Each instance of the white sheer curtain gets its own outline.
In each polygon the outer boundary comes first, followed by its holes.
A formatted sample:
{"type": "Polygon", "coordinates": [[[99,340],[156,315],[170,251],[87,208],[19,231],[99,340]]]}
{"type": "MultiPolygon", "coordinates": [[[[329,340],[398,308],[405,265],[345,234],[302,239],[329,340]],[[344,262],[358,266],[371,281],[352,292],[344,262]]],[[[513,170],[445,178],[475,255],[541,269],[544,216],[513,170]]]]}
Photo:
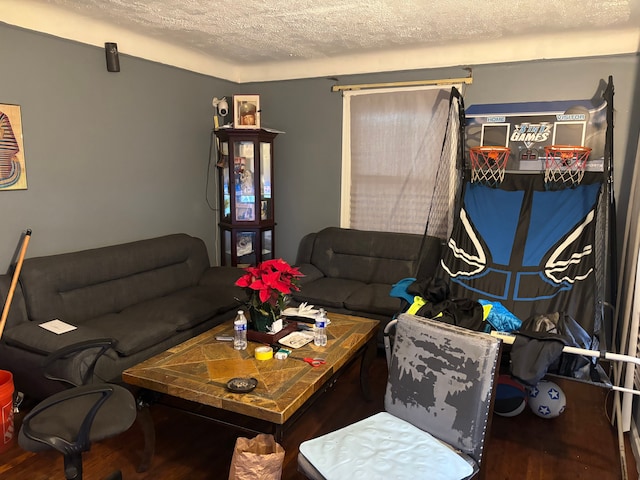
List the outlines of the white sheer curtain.
{"type": "Polygon", "coordinates": [[[418,87],[420,88],[344,92],[344,103],[342,201],[341,226],[366,230],[414,233],[423,234],[434,187],[435,177],[442,148],[448,115],[450,87],[418,87]]]}

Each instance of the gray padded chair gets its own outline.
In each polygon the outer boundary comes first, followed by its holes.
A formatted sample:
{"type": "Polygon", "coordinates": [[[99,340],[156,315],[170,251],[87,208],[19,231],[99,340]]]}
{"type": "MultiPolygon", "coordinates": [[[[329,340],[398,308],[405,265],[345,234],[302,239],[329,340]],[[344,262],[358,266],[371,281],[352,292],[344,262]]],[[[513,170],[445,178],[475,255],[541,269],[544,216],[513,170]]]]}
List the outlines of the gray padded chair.
{"type": "Polygon", "coordinates": [[[408,314],[400,314],[397,323],[385,396],[385,411],[338,430],[301,443],[298,457],[298,470],[310,479],[325,480],[354,478],[379,479],[415,479],[420,478],[456,480],[473,477],[479,472],[486,436],[491,418],[501,341],[489,335],[408,314]]]}

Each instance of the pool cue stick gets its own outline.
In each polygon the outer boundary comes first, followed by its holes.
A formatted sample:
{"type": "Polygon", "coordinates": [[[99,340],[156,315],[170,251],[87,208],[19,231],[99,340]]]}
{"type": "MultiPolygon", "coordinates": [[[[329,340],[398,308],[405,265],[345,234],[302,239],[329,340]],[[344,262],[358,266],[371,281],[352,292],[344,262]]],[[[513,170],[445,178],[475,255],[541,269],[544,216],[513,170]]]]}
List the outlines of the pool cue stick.
{"type": "Polygon", "coordinates": [[[10,307],[17,283],[24,259],[32,231],[27,229],[18,259],[4,306],[1,318],[0,319],[0,339],[4,330],[10,307]]]}

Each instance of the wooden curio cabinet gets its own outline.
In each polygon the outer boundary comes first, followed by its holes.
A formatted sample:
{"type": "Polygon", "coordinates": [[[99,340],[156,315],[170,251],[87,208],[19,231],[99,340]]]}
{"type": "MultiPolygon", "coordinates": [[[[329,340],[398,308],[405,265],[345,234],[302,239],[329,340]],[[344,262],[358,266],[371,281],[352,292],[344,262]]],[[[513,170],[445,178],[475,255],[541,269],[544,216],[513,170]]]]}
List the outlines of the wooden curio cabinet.
{"type": "Polygon", "coordinates": [[[219,177],[220,209],[221,265],[236,266],[254,265],[265,260],[274,259],[275,239],[275,231],[273,186],[274,170],[273,143],[277,134],[263,129],[220,129],[215,132],[218,143],[218,157],[217,162],[219,177]]]}

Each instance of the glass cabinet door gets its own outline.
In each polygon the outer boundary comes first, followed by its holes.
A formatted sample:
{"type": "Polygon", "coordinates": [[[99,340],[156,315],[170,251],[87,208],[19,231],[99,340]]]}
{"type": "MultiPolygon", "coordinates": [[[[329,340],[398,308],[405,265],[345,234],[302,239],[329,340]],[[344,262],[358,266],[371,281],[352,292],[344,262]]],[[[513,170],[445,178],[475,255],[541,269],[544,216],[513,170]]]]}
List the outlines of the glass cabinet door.
{"type": "Polygon", "coordinates": [[[269,260],[273,259],[273,230],[266,230],[262,232],[261,244],[262,250],[262,257],[263,261],[265,260],[269,260]]]}
{"type": "Polygon", "coordinates": [[[252,222],[256,220],[256,213],[255,209],[256,199],[255,184],[254,180],[255,166],[254,143],[246,141],[234,142],[234,152],[235,156],[234,161],[235,195],[235,217],[237,221],[250,221],[252,222]]]}
{"type": "Polygon", "coordinates": [[[272,195],[272,186],[271,143],[261,142],[260,145],[260,171],[261,175],[260,184],[260,212],[261,220],[273,220],[272,195]]]}
{"type": "Polygon", "coordinates": [[[229,147],[229,143],[225,141],[221,142],[219,147],[220,157],[218,162],[218,166],[221,170],[222,208],[221,216],[222,221],[230,222],[231,208],[230,180],[229,147]]]}
{"type": "Polygon", "coordinates": [[[222,265],[233,265],[234,255],[233,257],[232,248],[231,231],[222,229],[221,232],[221,259],[222,265]]]}
{"type": "Polygon", "coordinates": [[[273,179],[274,181],[274,139],[277,134],[263,129],[248,130],[220,128],[214,132],[218,143],[218,158],[219,200],[220,204],[219,221],[222,265],[240,266],[255,265],[264,260],[275,258],[275,224],[273,179]]]}
{"type": "Polygon", "coordinates": [[[236,233],[236,246],[237,266],[244,266],[255,265],[257,261],[257,239],[256,232],[252,231],[240,231],[236,233]]]}

